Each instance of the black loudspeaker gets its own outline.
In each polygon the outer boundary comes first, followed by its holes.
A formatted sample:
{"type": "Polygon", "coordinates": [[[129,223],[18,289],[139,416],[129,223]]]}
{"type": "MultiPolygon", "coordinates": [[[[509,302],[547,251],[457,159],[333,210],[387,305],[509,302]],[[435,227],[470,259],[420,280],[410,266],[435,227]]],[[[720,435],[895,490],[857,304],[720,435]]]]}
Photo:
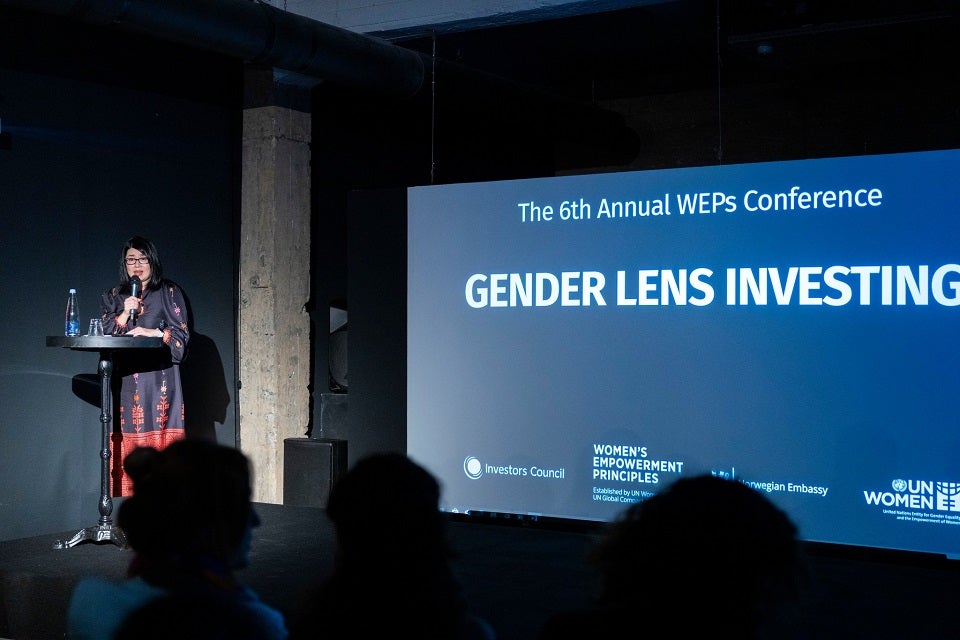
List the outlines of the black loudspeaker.
{"type": "Polygon", "coordinates": [[[315,437],[319,439],[347,439],[347,419],[348,393],[321,393],[320,398],[320,412],[319,431],[315,428],[311,429],[310,437],[315,437]]]}
{"type": "Polygon", "coordinates": [[[317,507],[325,508],[331,487],[343,476],[347,468],[347,440],[334,439],[288,438],[284,440],[284,472],[283,505],[317,507]]]}

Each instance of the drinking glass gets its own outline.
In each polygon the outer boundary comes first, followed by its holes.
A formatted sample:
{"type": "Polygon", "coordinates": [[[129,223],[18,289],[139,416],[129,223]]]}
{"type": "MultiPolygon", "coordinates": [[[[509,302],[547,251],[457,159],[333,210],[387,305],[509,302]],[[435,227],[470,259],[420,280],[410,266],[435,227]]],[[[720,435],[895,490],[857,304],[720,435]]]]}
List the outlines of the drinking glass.
{"type": "Polygon", "coordinates": [[[103,336],[103,329],[101,319],[97,318],[92,318],[94,319],[90,319],[89,325],[88,336],[103,336]]]}

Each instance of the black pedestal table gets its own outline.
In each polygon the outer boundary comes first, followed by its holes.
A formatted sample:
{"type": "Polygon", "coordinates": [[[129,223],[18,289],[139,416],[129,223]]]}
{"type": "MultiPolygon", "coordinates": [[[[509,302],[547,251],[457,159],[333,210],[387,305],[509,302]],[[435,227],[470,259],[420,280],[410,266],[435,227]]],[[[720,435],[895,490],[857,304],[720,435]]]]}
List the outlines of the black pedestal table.
{"type": "Polygon", "coordinates": [[[96,525],[79,530],[73,537],[66,541],[58,540],[53,544],[53,549],[66,549],[88,541],[98,543],[112,543],[122,548],[127,546],[126,536],[121,529],[113,524],[112,518],[113,504],[111,495],[110,472],[110,443],[112,431],[112,411],[113,405],[111,379],[113,367],[113,357],[116,352],[137,349],[155,349],[163,346],[163,339],[159,337],[118,336],[46,336],[46,346],[65,348],[78,351],[94,351],[99,353],[99,363],[98,370],[101,388],[101,412],[100,417],[102,438],[99,455],[101,459],[101,494],[99,504],[99,518],[96,525]]]}

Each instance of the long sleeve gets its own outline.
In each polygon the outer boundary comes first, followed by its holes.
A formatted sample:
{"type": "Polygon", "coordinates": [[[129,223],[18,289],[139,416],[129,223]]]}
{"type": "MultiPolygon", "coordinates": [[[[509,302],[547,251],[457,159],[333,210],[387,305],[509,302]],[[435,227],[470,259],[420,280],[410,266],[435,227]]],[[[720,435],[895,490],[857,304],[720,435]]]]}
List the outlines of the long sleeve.
{"type": "Polygon", "coordinates": [[[100,302],[101,319],[103,327],[104,335],[121,335],[125,329],[120,325],[117,324],[117,316],[122,313],[124,297],[119,292],[118,288],[113,288],[106,291],[101,295],[100,302]]]}
{"type": "Polygon", "coordinates": [[[189,340],[189,319],[185,297],[180,287],[174,283],[167,281],[157,293],[162,294],[161,299],[162,310],[160,320],[155,326],[169,332],[169,339],[165,335],[165,340],[170,350],[173,363],[179,364],[185,356],[189,340]]]}

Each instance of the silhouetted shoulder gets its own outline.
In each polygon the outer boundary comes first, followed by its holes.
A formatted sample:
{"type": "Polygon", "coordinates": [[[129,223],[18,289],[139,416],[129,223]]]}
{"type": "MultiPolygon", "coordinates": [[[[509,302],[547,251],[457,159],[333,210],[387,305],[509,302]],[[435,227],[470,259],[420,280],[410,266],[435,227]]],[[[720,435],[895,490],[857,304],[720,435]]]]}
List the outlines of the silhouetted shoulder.
{"type": "Polygon", "coordinates": [[[112,640],[250,640],[282,640],[287,637],[283,626],[278,627],[273,614],[266,615],[254,608],[243,606],[234,600],[207,594],[172,593],[154,599],[130,613],[117,630],[112,640]]]}

